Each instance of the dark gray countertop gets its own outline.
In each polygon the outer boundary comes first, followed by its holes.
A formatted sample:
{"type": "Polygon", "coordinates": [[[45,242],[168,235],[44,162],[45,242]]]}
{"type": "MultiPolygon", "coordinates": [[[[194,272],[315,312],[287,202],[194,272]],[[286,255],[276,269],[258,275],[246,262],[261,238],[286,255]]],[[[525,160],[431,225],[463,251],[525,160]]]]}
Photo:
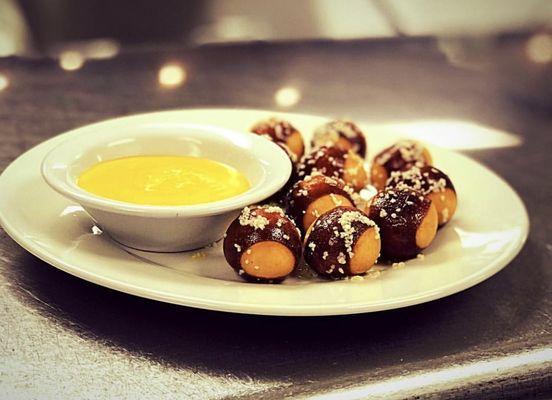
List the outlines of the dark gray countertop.
{"type": "Polygon", "coordinates": [[[526,36],[462,42],[464,51],[452,56],[434,39],[229,45],[192,49],[166,48],[162,50],[134,49],[109,60],[92,61],[76,72],[62,71],[53,59],[0,59],[0,73],[9,78],[11,86],[0,92],[0,170],[32,146],[62,131],[109,117],[170,108],[215,106],[278,109],[272,96],[279,87],[290,85],[300,89],[303,98],[291,111],[348,117],[364,122],[395,122],[428,119],[459,120],[518,135],[521,145],[501,148],[500,142],[464,152],[493,169],[516,189],[528,208],[531,224],[529,239],[519,256],[496,276],[468,290],[441,300],[409,308],[372,314],[321,318],[288,318],[236,315],[190,309],[141,299],[90,284],[50,267],[18,247],[2,230],[0,241],[0,386],[8,398],[206,398],[234,397],[279,399],[285,396],[335,396],[347,394],[351,398],[503,398],[552,396],[552,342],[551,195],[552,105],[551,64],[533,64],[525,56],[526,36]],[[157,86],[157,70],[165,61],[181,61],[189,71],[186,85],[172,90],[157,86]]]}

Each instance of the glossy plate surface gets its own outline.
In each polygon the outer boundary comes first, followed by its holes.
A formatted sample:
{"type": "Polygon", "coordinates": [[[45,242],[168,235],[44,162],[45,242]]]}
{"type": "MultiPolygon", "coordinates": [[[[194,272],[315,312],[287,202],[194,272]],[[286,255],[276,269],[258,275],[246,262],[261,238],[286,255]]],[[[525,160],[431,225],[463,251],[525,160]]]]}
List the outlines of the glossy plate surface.
{"type": "MultiPolygon", "coordinates": [[[[51,265],[88,281],[134,295],[192,307],[240,313],[294,316],[311,316],[362,313],[398,308],[434,300],[466,289],[490,277],[509,263],[521,249],[528,233],[528,219],[523,203],[507,183],[482,165],[460,154],[429,146],[435,165],[450,176],[458,192],[459,204],[455,218],[441,230],[423,259],[408,261],[404,267],[377,267],[361,281],[344,280],[332,282],[316,279],[290,278],[280,285],[251,284],[241,281],[225,263],[220,243],[196,252],[167,254],[142,252],[124,248],[99,231],[80,206],[62,197],[47,186],[40,175],[40,163],[49,150],[73,133],[68,133],[53,138],[28,151],[12,163],[0,177],[0,222],[9,235],[23,247],[51,265]]],[[[147,119],[180,123],[201,123],[214,124],[237,130],[246,130],[257,120],[277,115],[287,119],[303,133],[307,144],[313,129],[327,120],[321,117],[253,110],[204,109],[149,113],[147,119]]],[[[378,151],[405,135],[387,126],[362,126],[368,138],[369,160],[378,151]]],[[[126,118],[129,122],[145,115],[126,118]]]]}

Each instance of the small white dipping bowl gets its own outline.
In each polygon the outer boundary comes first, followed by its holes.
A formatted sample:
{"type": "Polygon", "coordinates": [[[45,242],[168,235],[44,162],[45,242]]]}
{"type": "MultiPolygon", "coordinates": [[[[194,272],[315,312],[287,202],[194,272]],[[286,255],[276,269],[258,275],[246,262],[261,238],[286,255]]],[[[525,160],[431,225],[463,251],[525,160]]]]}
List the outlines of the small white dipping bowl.
{"type": "Polygon", "coordinates": [[[278,146],[265,138],[250,133],[234,131],[214,126],[172,122],[149,121],[146,115],[111,120],[83,127],[71,132],[71,137],[49,152],[42,163],[42,174],[46,182],[56,191],[81,205],[104,231],[121,244],[137,249],[161,252],[173,252],[197,249],[220,239],[229,224],[243,207],[264,200],[282,188],[291,174],[291,163],[285,152],[278,146]],[[244,193],[224,200],[194,205],[176,206],[152,206],[135,204],[113,200],[95,195],[80,188],[76,183],[81,173],[99,162],[124,157],[141,155],[179,155],[203,157],[230,165],[245,175],[251,183],[251,188],[244,193]]]}

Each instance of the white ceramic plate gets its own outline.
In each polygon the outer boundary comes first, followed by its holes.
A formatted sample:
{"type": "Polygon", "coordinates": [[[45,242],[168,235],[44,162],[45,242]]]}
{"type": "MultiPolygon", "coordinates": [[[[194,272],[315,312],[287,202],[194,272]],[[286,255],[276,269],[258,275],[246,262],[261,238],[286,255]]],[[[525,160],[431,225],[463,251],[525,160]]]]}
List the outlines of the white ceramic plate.
{"type": "MultiPolygon", "coordinates": [[[[490,277],[509,263],[521,249],[528,233],[528,218],[521,199],[503,180],[483,166],[460,154],[429,146],[436,166],[449,174],[457,190],[459,201],[458,210],[453,220],[441,230],[431,247],[424,252],[425,258],[408,261],[403,268],[378,267],[361,281],[326,281],[318,279],[288,278],[281,286],[245,283],[226,265],[220,243],[198,252],[166,254],[142,252],[123,248],[98,231],[82,208],[56,193],[46,185],[40,174],[40,164],[46,153],[58,143],[77,133],[69,132],[47,141],[28,151],[12,163],[0,176],[0,222],[9,235],[31,253],[61,270],[103,286],[142,297],[193,307],[240,313],[294,316],[310,316],[360,313],[398,308],[434,300],[466,289],[490,277]]],[[[325,118],[296,114],[288,114],[251,110],[206,109],[161,112],[123,118],[118,121],[137,120],[217,124],[231,129],[246,130],[258,120],[277,114],[291,121],[304,135],[307,143],[314,128],[324,122],[325,118]]],[[[387,126],[363,126],[368,138],[370,156],[401,137],[387,126]]]]}

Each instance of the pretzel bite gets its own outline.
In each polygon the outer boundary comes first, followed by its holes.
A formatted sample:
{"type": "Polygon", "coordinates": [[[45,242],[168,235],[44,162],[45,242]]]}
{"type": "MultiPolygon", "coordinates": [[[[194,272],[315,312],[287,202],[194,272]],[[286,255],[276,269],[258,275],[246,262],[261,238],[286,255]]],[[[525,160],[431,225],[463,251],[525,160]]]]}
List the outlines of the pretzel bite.
{"type": "Polygon", "coordinates": [[[301,133],[287,121],[282,120],[275,118],[271,118],[266,120],[257,122],[251,129],[251,132],[268,138],[277,143],[285,145],[293,157],[292,162],[296,162],[303,157],[305,145],[301,133]]]}
{"type": "Polygon", "coordinates": [[[224,254],[228,263],[243,279],[254,282],[267,283],[278,283],[284,280],[297,266],[301,257],[302,247],[300,234],[294,223],[286,216],[281,208],[274,206],[255,206],[244,208],[238,218],[233,221],[226,232],[223,245],[224,254]]]}
{"type": "Polygon", "coordinates": [[[307,265],[309,266],[321,276],[335,279],[364,273],[373,266],[379,256],[381,245],[378,227],[366,214],[359,210],[351,207],[337,207],[320,216],[307,232],[305,240],[304,258],[307,265]]]}
{"type": "Polygon", "coordinates": [[[401,189],[412,189],[419,190],[426,197],[431,200],[436,209],[438,216],[438,222],[439,226],[443,226],[450,220],[456,211],[457,203],[457,197],[455,189],[449,177],[443,172],[435,167],[429,166],[418,167],[414,166],[407,171],[397,171],[391,172],[391,176],[387,183],[387,187],[401,189]]]}
{"type": "Polygon", "coordinates": [[[306,232],[311,225],[319,216],[332,209],[339,206],[353,206],[354,202],[352,197],[353,191],[339,179],[333,178],[318,174],[319,175],[310,175],[295,184],[293,188],[288,194],[287,207],[288,212],[302,232],[306,232]]]}
{"type": "Polygon", "coordinates": [[[366,156],[366,148],[367,148],[365,136],[357,125],[350,121],[340,120],[333,120],[317,128],[314,133],[311,145],[316,148],[324,145],[337,147],[343,150],[352,150],[363,158],[366,156]]]}
{"type": "Polygon", "coordinates": [[[414,257],[423,249],[428,247],[435,237],[438,224],[438,218],[436,209],[432,202],[420,192],[412,189],[394,189],[388,188],[378,193],[371,202],[368,215],[380,228],[382,244],[382,257],[390,261],[403,261],[414,257]]]}
{"type": "Polygon", "coordinates": [[[288,155],[292,164],[292,170],[289,178],[285,185],[279,190],[274,194],[264,201],[267,203],[275,203],[279,205],[284,205],[287,195],[295,183],[299,180],[297,171],[298,163],[294,154],[289,149],[285,144],[277,143],[288,155]]]}
{"type": "Polygon", "coordinates": [[[273,138],[277,136],[275,132],[279,132],[280,136],[282,136],[281,132],[289,132],[286,130],[290,127],[294,129],[290,124],[285,121],[280,121],[273,119],[264,122],[260,122],[251,129],[256,129],[257,126],[259,131],[264,133],[254,132],[264,136],[273,141],[286,152],[292,164],[292,170],[289,178],[285,185],[268,199],[266,199],[266,203],[275,203],[281,205],[284,201],[287,194],[295,183],[299,180],[297,173],[300,158],[303,153],[302,149],[300,155],[297,154],[290,149],[285,140],[277,140],[273,138]],[[266,128],[272,123],[275,127],[272,131],[266,128]],[[282,124],[283,128],[276,128],[278,123],[282,124]],[[267,130],[273,133],[266,133],[267,130]]]}
{"type": "Polygon", "coordinates": [[[384,188],[388,179],[392,171],[398,171],[407,169],[415,165],[419,167],[426,165],[431,165],[432,161],[429,151],[420,143],[412,140],[403,140],[385,149],[374,157],[370,172],[372,185],[379,190],[384,188]]]}
{"type": "Polygon", "coordinates": [[[366,186],[368,179],[364,166],[364,162],[362,158],[351,150],[345,150],[335,147],[322,146],[316,149],[304,158],[298,168],[298,176],[301,178],[310,175],[315,172],[335,178],[340,178],[347,184],[357,191],[366,186]]]}

